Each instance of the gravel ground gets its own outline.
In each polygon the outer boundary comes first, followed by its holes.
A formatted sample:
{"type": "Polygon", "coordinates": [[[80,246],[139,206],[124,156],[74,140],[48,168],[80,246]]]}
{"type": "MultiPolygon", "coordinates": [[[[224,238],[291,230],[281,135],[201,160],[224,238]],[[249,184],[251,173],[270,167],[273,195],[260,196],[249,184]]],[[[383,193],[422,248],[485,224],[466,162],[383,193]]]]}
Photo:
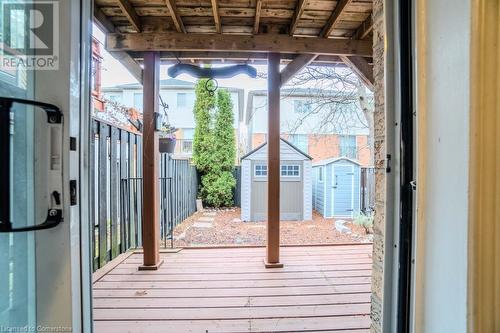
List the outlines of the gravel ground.
{"type": "MultiPolygon", "coordinates": [[[[174,243],[175,247],[218,245],[265,245],[266,235],[266,222],[241,222],[240,217],[240,208],[230,208],[228,209],[212,210],[196,213],[177,226],[174,231],[174,243]],[[215,213],[214,220],[210,228],[197,227],[193,225],[208,212],[215,213]]],[[[367,235],[364,228],[348,222],[346,225],[353,231],[349,234],[340,232],[335,229],[334,219],[323,217],[314,211],[312,221],[281,221],[281,244],[294,245],[317,244],[367,243],[372,243],[372,235],[367,235]]],[[[203,221],[202,225],[207,223],[203,221]]]]}

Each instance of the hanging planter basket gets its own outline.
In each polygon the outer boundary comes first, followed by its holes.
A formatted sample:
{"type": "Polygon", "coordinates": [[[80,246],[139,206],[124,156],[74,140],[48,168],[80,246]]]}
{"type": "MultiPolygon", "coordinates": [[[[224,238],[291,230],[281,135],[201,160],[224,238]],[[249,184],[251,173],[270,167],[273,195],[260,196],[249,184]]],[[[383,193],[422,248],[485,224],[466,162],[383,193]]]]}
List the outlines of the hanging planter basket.
{"type": "Polygon", "coordinates": [[[159,138],[159,149],[160,153],[173,153],[175,149],[176,143],[176,138],[159,138]]]}

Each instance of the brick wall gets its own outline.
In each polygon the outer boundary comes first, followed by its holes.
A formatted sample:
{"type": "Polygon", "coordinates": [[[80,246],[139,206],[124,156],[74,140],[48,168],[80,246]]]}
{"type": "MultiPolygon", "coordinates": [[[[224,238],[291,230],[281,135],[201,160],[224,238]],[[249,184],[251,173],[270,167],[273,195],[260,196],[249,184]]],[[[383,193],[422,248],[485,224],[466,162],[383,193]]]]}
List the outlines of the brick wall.
{"type": "Polygon", "coordinates": [[[316,162],[326,159],[339,156],[339,140],[337,135],[309,135],[308,146],[309,151],[308,153],[314,160],[316,162]]]}
{"type": "MultiPolygon", "coordinates": [[[[330,158],[339,157],[339,136],[335,134],[310,134],[308,137],[308,154],[313,158],[313,162],[318,162],[330,158]]],[[[368,137],[364,135],[356,136],[356,142],[358,149],[358,157],[359,163],[363,166],[372,166],[371,157],[371,151],[368,145],[368,137]]],[[[265,134],[258,133],[252,135],[252,143],[251,150],[256,148],[265,142],[266,138],[265,134]]],[[[289,135],[281,133],[281,138],[288,139],[289,135]]]]}
{"type": "Polygon", "coordinates": [[[371,313],[372,321],[371,332],[376,333],[382,333],[382,316],[384,259],[385,208],[386,193],[385,186],[385,160],[386,156],[385,141],[386,130],[385,126],[384,81],[384,40],[385,36],[384,19],[384,0],[374,0],[372,19],[374,24],[373,33],[373,37],[374,81],[375,79],[374,90],[375,107],[374,114],[374,163],[376,168],[375,175],[375,199],[373,264],[372,283],[372,302],[371,313]]]}

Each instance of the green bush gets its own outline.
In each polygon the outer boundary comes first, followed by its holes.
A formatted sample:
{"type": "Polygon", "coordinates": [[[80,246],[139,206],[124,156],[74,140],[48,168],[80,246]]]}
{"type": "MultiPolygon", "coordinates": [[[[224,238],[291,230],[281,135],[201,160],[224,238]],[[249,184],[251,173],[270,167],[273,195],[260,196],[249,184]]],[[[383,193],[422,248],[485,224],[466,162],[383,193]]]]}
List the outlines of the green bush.
{"type": "Polygon", "coordinates": [[[214,207],[218,207],[231,206],[233,202],[233,195],[232,190],[236,185],[236,181],[230,171],[223,171],[219,174],[211,173],[202,176],[201,181],[201,188],[200,192],[201,196],[205,202],[209,205],[214,207]]]}
{"type": "MultiPolygon", "coordinates": [[[[229,206],[233,203],[232,191],[236,184],[232,171],[234,167],[236,152],[235,135],[233,125],[234,118],[232,101],[229,92],[224,89],[219,89],[216,95],[212,95],[206,90],[207,80],[199,80],[196,86],[196,99],[194,110],[196,125],[193,146],[193,162],[201,176],[201,181],[199,194],[205,205],[214,207],[229,206]]],[[[213,83],[209,82],[208,87],[213,83]]]]}
{"type": "Polygon", "coordinates": [[[373,217],[372,215],[368,215],[361,212],[354,217],[353,222],[355,224],[364,227],[367,233],[372,233],[373,223],[373,217]]]}

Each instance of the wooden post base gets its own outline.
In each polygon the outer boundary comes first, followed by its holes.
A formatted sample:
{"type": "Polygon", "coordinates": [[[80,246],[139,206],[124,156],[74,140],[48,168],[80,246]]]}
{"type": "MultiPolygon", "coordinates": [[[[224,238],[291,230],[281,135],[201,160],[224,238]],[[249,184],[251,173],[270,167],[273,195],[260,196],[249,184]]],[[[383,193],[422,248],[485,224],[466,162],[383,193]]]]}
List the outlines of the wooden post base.
{"type": "Polygon", "coordinates": [[[270,263],[265,260],[264,259],[264,264],[265,268],[282,268],[284,267],[283,263],[270,263]]]}
{"type": "Polygon", "coordinates": [[[158,270],[159,267],[163,264],[163,260],[160,260],[157,264],[153,265],[142,265],[138,267],[138,270],[141,271],[145,271],[158,270]]]}

